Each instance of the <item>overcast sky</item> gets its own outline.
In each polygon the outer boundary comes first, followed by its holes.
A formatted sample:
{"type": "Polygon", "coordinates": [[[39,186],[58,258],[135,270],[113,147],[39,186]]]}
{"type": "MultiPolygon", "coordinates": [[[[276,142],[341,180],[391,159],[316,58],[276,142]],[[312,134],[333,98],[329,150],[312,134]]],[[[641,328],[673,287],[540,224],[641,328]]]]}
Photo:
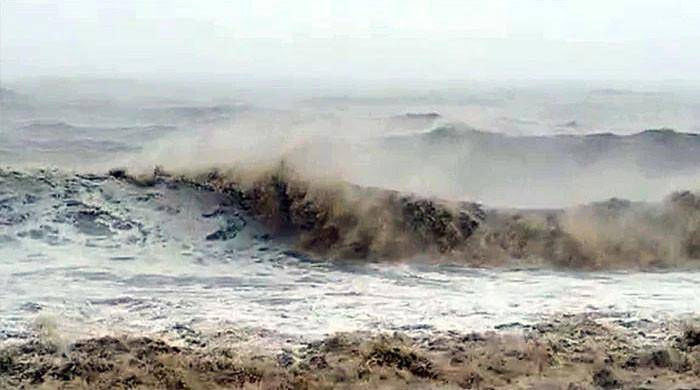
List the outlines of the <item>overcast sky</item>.
{"type": "Polygon", "coordinates": [[[76,76],[182,78],[208,75],[265,78],[446,79],[567,79],[700,79],[700,1],[646,0],[592,0],[570,1],[500,0],[422,1],[407,0],[387,1],[268,1],[180,0],[176,1],[86,0],[39,1],[0,0],[0,69],[3,79],[49,75],[76,76]]]}

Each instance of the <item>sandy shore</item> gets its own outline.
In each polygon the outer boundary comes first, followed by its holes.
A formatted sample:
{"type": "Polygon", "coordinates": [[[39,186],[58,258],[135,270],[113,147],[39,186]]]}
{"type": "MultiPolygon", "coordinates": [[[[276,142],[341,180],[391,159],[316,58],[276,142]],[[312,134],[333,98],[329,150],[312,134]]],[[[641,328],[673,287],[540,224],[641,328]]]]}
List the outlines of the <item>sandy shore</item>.
{"type": "Polygon", "coordinates": [[[491,332],[464,334],[450,332],[405,334],[397,333],[348,333],[332,335],[317,341],[271,346],[262,333],[243,335],[235,330],[220,330],[208,335],[183,327],[174,334],[158,336],[123,335],[80,340],[65,345],[49,332],[23,344],[5,345],[0,351],[0,388],[53,388],[68,389],[159,388],[182,389],[235,388],[270,389],[373,388],[560,389],[630,388],[641,389],[700,389],[700,329],[695,322],[610,321],[590,316],[563,316],[531,327],[516,323],[491,332]],[[256,337],[261,342],[254,348],[256,337]]]}

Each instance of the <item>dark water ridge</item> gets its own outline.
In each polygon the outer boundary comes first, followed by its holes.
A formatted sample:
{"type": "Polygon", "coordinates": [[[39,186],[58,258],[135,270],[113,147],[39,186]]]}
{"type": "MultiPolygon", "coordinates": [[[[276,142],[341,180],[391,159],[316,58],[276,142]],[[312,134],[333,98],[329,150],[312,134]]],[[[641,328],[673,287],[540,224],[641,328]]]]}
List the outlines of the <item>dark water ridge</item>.
{"type": "MultiPolygon", "coordinates": [[[[408,259],[418,255],[427,255],[434,260],[453,261],[476,265],[521,265],[534,264],[555,267],[594,269],[677,267],[696,268],[700,263],[700,195],[689,191],[674,192],[661,203],[632,202],[618,198],[576,207],[544,210],[490,209],[477,203],[449,201],[375,188],[366,188],[338,181],[317,181],[304,178],[282,164],[276,169],[251,174],[234,170],[209,172],[184,181],[227,195],[253,216],[273,229],[294,235],[300,248],[325,258],[384,260],[408,259]]],[[[157,174],[151,180],[159,180],[157,174]]]]}

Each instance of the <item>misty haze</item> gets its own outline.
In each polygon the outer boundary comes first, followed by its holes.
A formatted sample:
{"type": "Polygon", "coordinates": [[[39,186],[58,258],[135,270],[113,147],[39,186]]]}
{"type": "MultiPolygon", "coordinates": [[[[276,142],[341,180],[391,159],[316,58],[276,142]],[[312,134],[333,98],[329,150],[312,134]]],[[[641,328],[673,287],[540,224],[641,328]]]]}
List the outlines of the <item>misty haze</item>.
{"type": "Polygon", "coordinates": [[[273,388],[680,389],[700,387],[700,72],[700,5],[690,1],[551,2],[547,1],[437,2],[241,1],[175,2],[7,1],[0,5],[0,388],[19,388],[273,388]]]}

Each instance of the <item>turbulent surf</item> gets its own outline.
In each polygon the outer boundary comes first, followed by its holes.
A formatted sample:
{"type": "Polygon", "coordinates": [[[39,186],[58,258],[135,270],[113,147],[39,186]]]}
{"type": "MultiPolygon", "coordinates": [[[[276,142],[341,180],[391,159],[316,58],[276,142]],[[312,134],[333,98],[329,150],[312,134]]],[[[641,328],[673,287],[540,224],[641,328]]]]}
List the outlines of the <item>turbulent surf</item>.
{"type": "MultiPolygon", "coordinates": [[[[243,104],[175,105],[158,100],[143,107],[131,101],[91,102],[94,113],[77,103],[45,102],[3,89],[0,171],[0,386],[192,388],[243,387],[322,388],[344,383],[349,387],[526,387],[553,385],[611,387],[642,384],[650,374],[660,389],[674,382],[692,384],[700,371],[697,292],[700,285],[700,138],[696,133],[659,129],[623,134],[509,135],[478,130],[430,110],[356,119],[346,115],[273,110],[243,104]]],[[[326,100],[302,103],[320,111],[326,100]]]]}

